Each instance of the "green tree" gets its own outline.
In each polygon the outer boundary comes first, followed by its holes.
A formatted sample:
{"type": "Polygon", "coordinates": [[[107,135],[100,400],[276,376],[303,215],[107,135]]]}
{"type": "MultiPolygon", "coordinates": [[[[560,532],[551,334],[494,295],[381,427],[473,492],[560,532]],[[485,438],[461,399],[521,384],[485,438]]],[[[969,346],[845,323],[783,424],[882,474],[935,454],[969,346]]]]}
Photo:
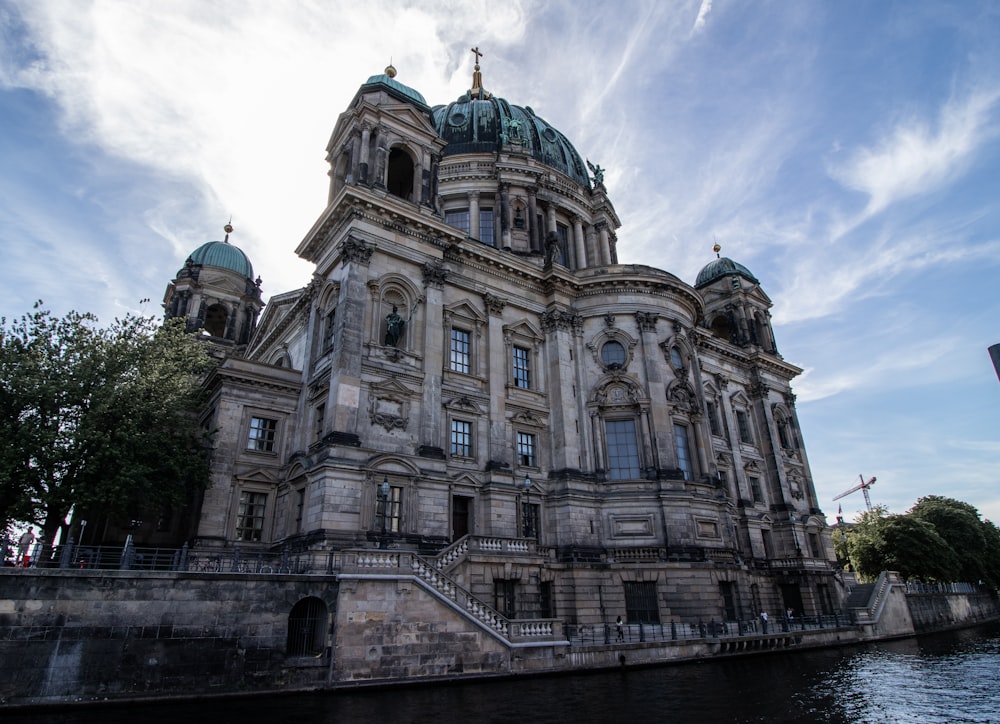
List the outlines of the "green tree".
{"type": "Polygon", "coordinates": [[[939,496],[928,496],[919,498],[916,504],[908,511],[909,515],[932,524],[940,536],[947,541],[958,557],[958,562],[951,580],[974,582],[986,578],[986,563],[984,557],[986,550],[986,531],[977,509],[973,506],[951,498],[939,496]]]}
{"type": "Polygon", "coordinates": [[[950,544],[942,537],[931,523],[911,515],[895,515],[887,518],[881,532],[884,545],[883,550],[884,560],[883,569],[897,571],[904,580],[916,579],[929,582],[947,582],[956,580],[955,575],[961,560],[950,544]]]}
{"type": "Polygon", "coordinates": [[[0,450],[0,524],[6,528],[13,521],[38,524],[46,540],[51,541],[73,507],[116,515],[130,515],[138,511],[177,506],[208,482],[208,440],[198,426],[197,415],[201,398],[200,379],[211,363],[204,347],[175,320],[161,326],[154,318],[129,315],[102,329],[93,315],[71,312],[59,320],[37,303],[33,312],[9,324],[0,318],[0,435],[5,443],[0,450]]]}

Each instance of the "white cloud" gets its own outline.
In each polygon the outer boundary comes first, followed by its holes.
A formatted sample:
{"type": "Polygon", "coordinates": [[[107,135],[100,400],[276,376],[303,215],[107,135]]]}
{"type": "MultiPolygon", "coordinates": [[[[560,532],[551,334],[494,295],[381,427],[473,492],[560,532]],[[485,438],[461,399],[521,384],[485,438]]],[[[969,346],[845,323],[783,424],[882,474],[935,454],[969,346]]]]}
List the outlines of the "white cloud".
{"type": "Polygon", "coordinates": [[[712,11],[712,0],[701,0],[701,2],[696,19],[692,28],[691,33],[693,35],[697,33],[703,29],[706,23],[708,14],[712,11]]]}
{"type": "Polygon", "coordinates": [[[870,198],[861,219],[871,217],[897,202],[936,190],[961,173],[973,159],[978,146],[996,134],[996,125],[991,115],[1000,95],[1000,89],[991,88],[970,93],[965,98],[953,98],[943,106],[935,125],[916,117],[900,122],[872,147],[859,148],[845,163],[830,165],[829,174],[846,187],[866,194],[870,198]]]}

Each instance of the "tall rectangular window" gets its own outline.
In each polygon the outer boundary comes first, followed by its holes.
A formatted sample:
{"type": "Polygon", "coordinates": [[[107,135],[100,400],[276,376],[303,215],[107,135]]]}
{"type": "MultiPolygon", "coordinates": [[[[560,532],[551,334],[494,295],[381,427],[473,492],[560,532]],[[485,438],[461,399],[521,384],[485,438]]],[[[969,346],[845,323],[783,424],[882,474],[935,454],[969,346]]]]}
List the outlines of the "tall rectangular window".
{"type": "Polygon", "coordinates": [[[507,579],[494,579],[494,608],[503,615],[509,618],[514,618],[516,609],[515,606],[515,597],[516,581],[507,579]]]}
{"type": "Polygon", "coordinates": [[[736,410],[736,416],[740,440],[740,441],[747,444],[753,444],[753,438],[751,432],[749,420],[746,412],[741,410],[736,410]]]}
{"type": "Polygon", "coordinates": [[[748,480],[754,502],[763,502],[763,496],[759,477],[749,475],[748,480]]]}
{"type": "Polygon", "coordinates": [[[263,541],[263,531],[267,498],[265,493],[242,491],[240,495],[235,536],[237,541],[258,542],[263,541]]]}
{"type": "Polygon", "coordinates": [[[479,215],[480,229],[480,241],[491,246],[495,245],[494,232],[494,217],[492,209],[480,209],[479,215]]]}
{"type": "Polygon", "coordinates": [[[569,227],[557,222],[556,229],[560,254],[560,258],[556,260],[565,266],[569,267],[569,227]]]}
{"type": "Polygon", "coordinates": [[[451,422],[451,455],[461,457],[472,457],[472,427],[471,422],[462,420],[453,419],[451,422]]]}
{"type": "Polygon", "coordinates": [[[536,466],[536,457],[535,448],[536,436],[531,433],[517,432],[517,453],[519,465],[526,466],[536,466]]]}
{"type": "Polygon", "coordinates": [[[464,231],[467,236],[470,232],[470,213],[468,208],[463,209],[457,209],[445,212],[445,223],[464,231]]]}
{"type": "Polygon", "coordinates": [[[711,434],[715,436],[720,436],[721,434],[718,418],[718,414],[716,404],[710,401],[706,403],[709,425],[711,434]]]}
{"type": "Polygon", "coordinates": [[[530,368],[530,351],[526,348],[514,345],[512,355],[513,379],[515,387],[526,389],[531,389],[530,368]]]}
{"type": "Polygon", "coordinates": [[[383,524],[386,532],[396,533],[400,532],[402,488],[397,486],[390,486],[388,495],[384,499],[380,493],[376,494],[375,529],[379,531],[383,530],[383,524]]]}
{"type": "Polygon", "coordinates": [[[694,480],[692,463],[690,455],[688,429],[686,425],[675,424],[674,429],[675,443],[678,468],[683,472],[685,480],[694,480]]]}
{"type": "Polygon", "coordinates": [[[635,422],[634,418],[623,420],[610,420],[605,422],[605,427],[607,442],[608,477],[613,480],[635,479],[640,477],[639,457],[635,422]]]}
{"type": "Polygon", "coordinates": [[[277,420],[267,418],[253,417],[251,419],[247,443],[247,449],[262,452],[273,452],[276,432],[277,420]]]}
{"type": "Polygon", "coordinates": [[[334,309],[329,312],[325,320],[324,327],[324,351],[329,351],[334,347],[335,337],[335,330],[336,310],[334,309]]]}
{"type": "Polygon", "coordinates": [[[470,335],[468,331],[454,327],[451,329],[450,342],[450,369],[456,372],[468,374],[470,370],[470,335]]]}

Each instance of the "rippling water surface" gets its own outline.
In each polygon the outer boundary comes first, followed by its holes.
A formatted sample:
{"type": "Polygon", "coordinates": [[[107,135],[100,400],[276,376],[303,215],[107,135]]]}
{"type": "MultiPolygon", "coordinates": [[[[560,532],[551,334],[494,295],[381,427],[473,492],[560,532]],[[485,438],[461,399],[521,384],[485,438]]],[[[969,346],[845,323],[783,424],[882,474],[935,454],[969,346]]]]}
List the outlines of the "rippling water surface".
{"type": "Polygon", "coordinates": [[[580,676],[540,677],[472,684],[175,703],[83,708],[49,713],[5,714],[2,724],[84,724],[167,724],[283,722],[382,724],[429,722],[628,722],[790,722],[875,723],[1000,722],[1000,625],[873,645],[771,655],[727,661],[625,670],[580,676]]]}

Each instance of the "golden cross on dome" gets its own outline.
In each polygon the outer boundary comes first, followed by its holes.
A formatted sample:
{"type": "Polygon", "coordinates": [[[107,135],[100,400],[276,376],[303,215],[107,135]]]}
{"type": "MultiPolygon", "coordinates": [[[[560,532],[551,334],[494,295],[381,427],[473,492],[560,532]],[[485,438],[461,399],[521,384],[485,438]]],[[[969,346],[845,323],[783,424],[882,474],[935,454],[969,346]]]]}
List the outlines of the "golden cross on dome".
{"type": "Polygon", "coordinates": [[[478,50],[478,46],[475,47],[470,50],[474,53],[476,57],[476,61],[475,62],[477,66],[479,63],[479,59],[484,55],[478,50]]]}

